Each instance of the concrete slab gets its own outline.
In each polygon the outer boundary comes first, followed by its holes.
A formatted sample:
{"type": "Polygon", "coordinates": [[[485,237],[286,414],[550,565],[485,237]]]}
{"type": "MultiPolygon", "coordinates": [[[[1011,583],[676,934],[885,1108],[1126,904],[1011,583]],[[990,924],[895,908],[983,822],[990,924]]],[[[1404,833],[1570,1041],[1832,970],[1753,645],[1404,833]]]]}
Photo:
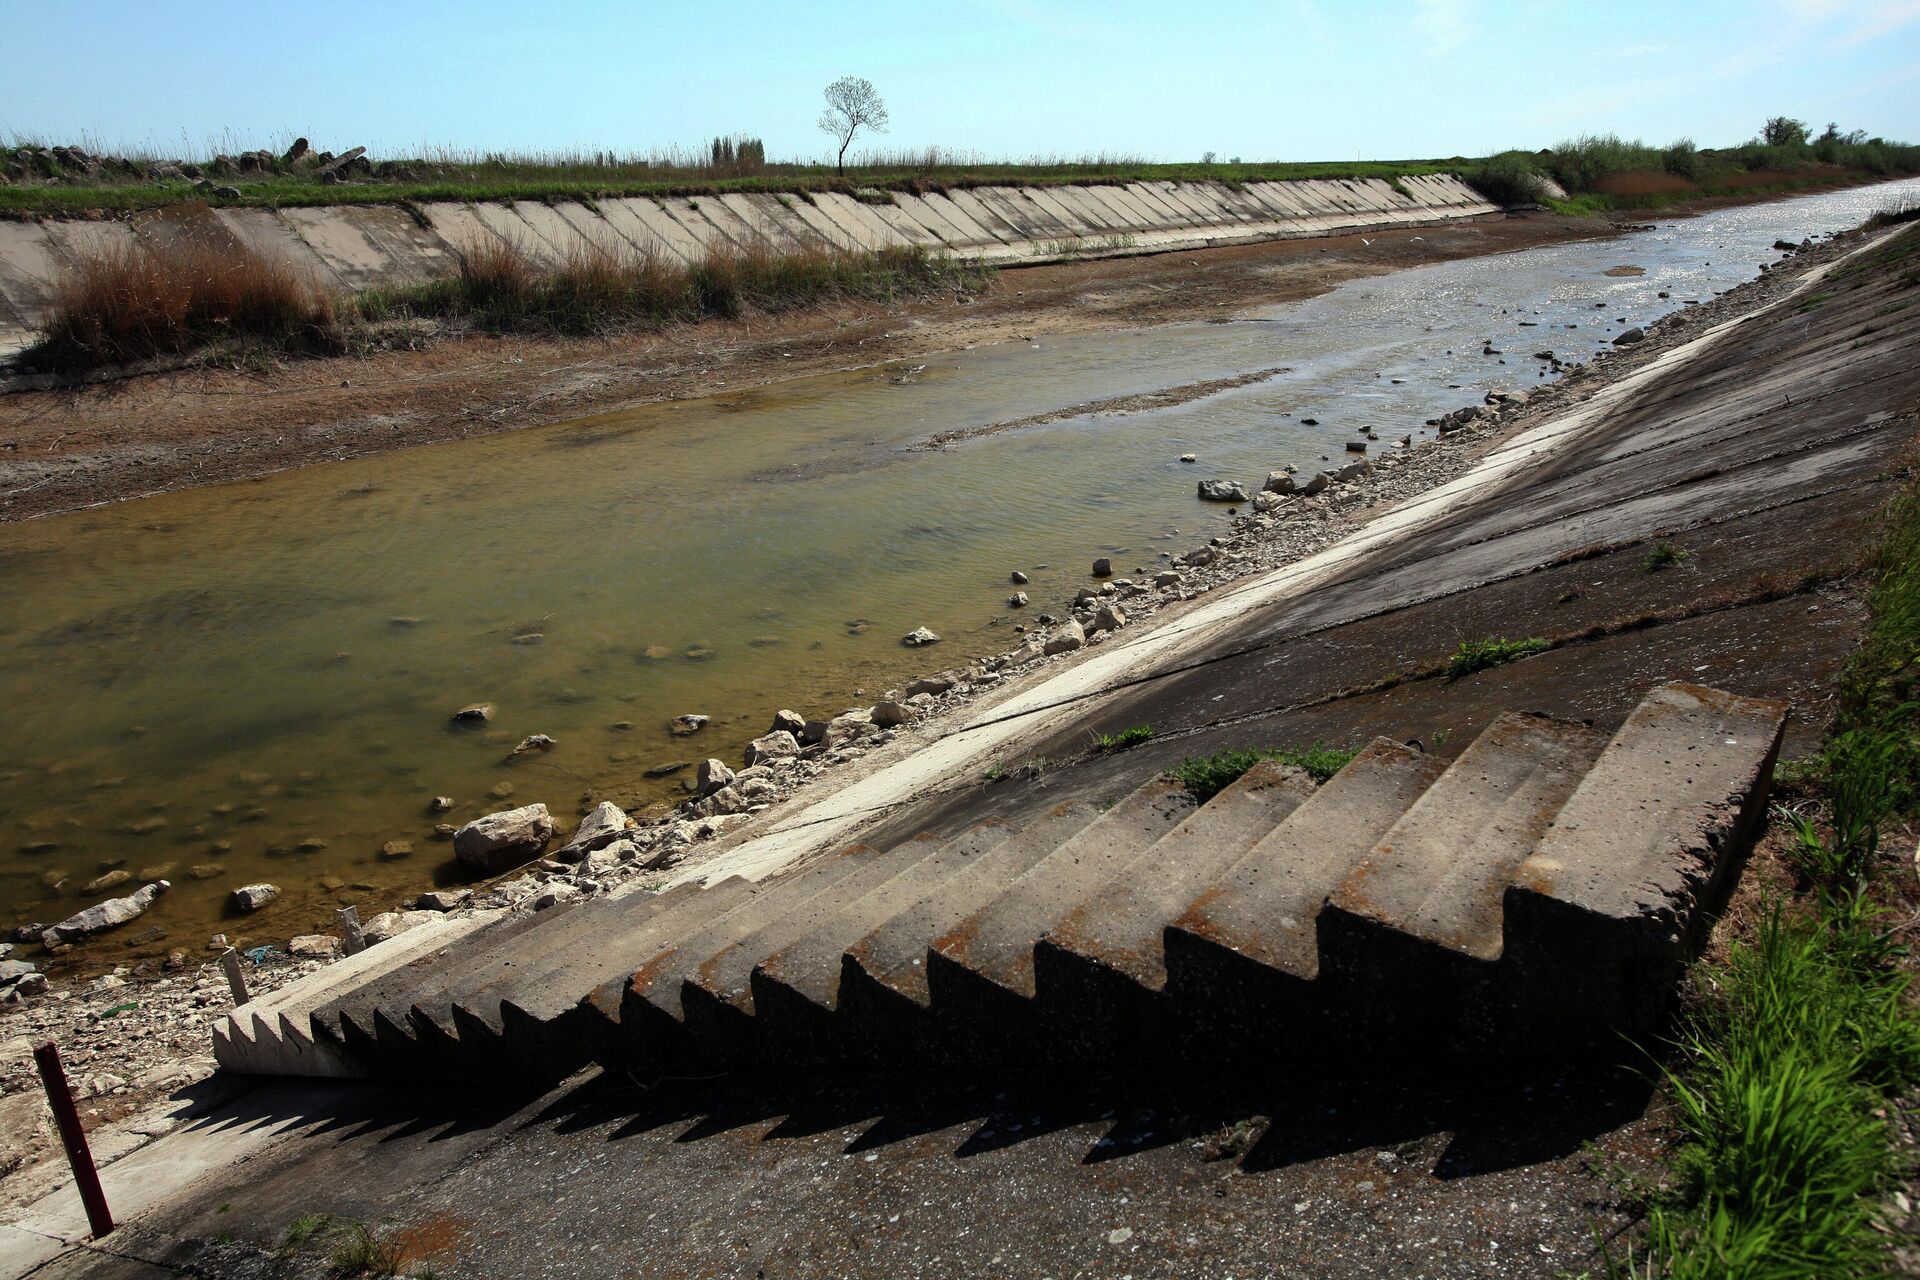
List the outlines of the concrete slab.
{"type": "Polygon", "coordinates": [[[756,226],[749,222],[730,206],[724,197],[698,196],[689,199],[688,204],[710,223],[735,247],[743,252],[760,252],[777,251],[778,247],[756,226]]]}
{"type": "Polygon", "coordinates": [[[215,209],[214,215],[237,241],[245,245],[265,261],[287,268],[330,289],[346,288],[345,281],[272,210],[249,208],[215,209]]]}
{"type": "Polygon", "coordinates": [[[558,258],[558,248],[540,236],[528,222],[517,213],[511,203],[485,201],[473,203],[470,207],[477,220],[500,240],[524,252],[552,261],[558,258]]]}
{"type": "Polygon", "coordinates": [[[600,213],[577,202],[562,202],[553,206],[552,211],[574,231],[580,242],[617,258],[627,258],[639,253],[637,246],[600,213]]]}
{"type": "Polygon", "coordinates": [[[895,206],[902,215],[938,239],[948,248],[956,248],[975,241],[979,238],[976,233],[965,231],[948,219],[923,197],[909,192],[895,192],[895,206]]]}
{"type": "Polygon", "coordinates": [[[694,234],[666,212],[662,202],[644,198],[608,202],[613,208],[609,216],[617,219],[629,217],[648,235],[683,263],[691,264],[702,260],[706,254],[706,243],[700,236],[694,234]]]}
{"type": "Polygon", "coordinates": [[[954,188],[948,192],[947,197],[956,207],[1003,244],[1011,244],[1024,241],[1026,236],[1002,215],[991,208],[981,199],[976,190],[968,188],[954,188]]]}
{"type": "Polygon", "coordinates": [[[997,233],[965,210],[947,194],[930,192],[920,198],[949,225],[955,228],[959,239],[951,242],[956,248],[969,249],[998,245],[1002,243],[997,233]]]}
{"type": "Polygon", "coordinates": [[[819,206],[812,197],[796,193],[792,210],[794,216],[809,227],[824,240],[840,251],[861,251],[863,246],[858,236],[853,232],[842,227],[819,206]]]}
{"type": "MultiPolygon", "coordinates": [[[[721,202],[774,248],[785,253],[815,252],[828,250],[833,246],[783,204],[782,198],[763,194],[729,193],[720,197],[721,202]]],[[[791,202],[793,198],[788,195],[785,200],[791,202]]]]}
{"type": "Polygon", "coordinates": [[[868,206],[837,192],[815,192],[814,199],[816,208],[855,241],[860,248],[871,251],[905,242],[888,224],[874,215],[868,206]]]}
{"type": "Polygon", "coordinates": [[[489,244],[502,243],[502,238],[472,203],[439,202],[426,207],[435,227],[435,232],[454,258],[489,244]]]}

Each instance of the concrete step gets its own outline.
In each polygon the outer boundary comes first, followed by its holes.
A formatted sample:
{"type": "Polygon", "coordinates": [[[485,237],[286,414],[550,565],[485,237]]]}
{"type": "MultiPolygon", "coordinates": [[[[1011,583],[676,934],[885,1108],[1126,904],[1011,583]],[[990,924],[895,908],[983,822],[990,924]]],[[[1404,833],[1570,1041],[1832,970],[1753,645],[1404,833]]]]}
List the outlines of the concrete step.
{"type": "MultiPolygon", "coordinates": [[[[821,931],[840,937],[841,946],[864,935],[877,920],[871,912],[887,901],[896,881],[904,882],[897,891],[911,901],[930,861],[952,865],[939,857],[948,846],[937,839],[915,838],[900,845],[785,914],[732,943],[698,966],[681,985],[681,1006],[687,1030],[688,1057],[682,1066],[705,1068],[743,1064],[758,1056],[757,1004],[752,974],[762,961],[821,931]]],[[[777,1062],[787,1063],[789,1047],[776,1038],[771,1047],[777,1062]]]]}
{"type": "Polygon", "coordinates": [[[1100,818],[1101,810],[1081,801],[1057,805],[844,950],[836,1009],[839,1039],[851,1056],[868,1061],[918,1060],[932,1054],[931,997],[926,980],[929,940],[944,935],[974,911],[994,899],[1013,881],[1064,841],[1100,818]]]}
{"type": "Polygon", "coordinates": [[[642,1075],[658,1074],[687,1056],[688,1046],[681,995],[683,985],[705,963],[732,944],[805,905],[880,857],[879,851],[857,842],[766,884],[755,896],[707,924],[642,958],[627,973],[596,986],[583,1009],[600,1024],[595,1032],[606,1059],[642,1075]]]}
{"type": "Polygon", "coordinates": [[[845,1057],[835,1018],[846,951],[925,899],[943,897],[949,881],[985,864],[987,857],[1013,838],[1014,828],[994,819],[975,826],[946,841],[923,835],[931,844],[927,854],[877,888],[848,905],[806,935],[763,958],[751,973],[752,999],[760,1045],[780,1061],[828,1062],[845,1057]]]}
{"type": "MultiPolygon", "coordinates": [[[[450,1008],[457,1039],[469,1060],[485,1061],[488,1070],[536,1081],[560,1079],[601,1055],[604,1027],[583,1004],[583,995],[606,983],[622,981],[638,964],[679,940],[709,928],[714,920],[749,903],[771,886],[732,876],[709,886],[691,883],[656,898],[661,907],[643,918],[631,912],[595,931],[580,935],[571,950],[552,953],[537,965],[461,997],[450,1008]]],[[[424,1035],[429,1023],[417,1006],[411,1014],[424,1035]]]]}
{"type": "Polygon", "coordinates": [[[1214,879],[1238,861],[1313,794],[1316,784],[1302,769],[1263,760],[1164,834],[1092,897],[1072,909],[1035,945],[1033,985],[1049,1035],[1068,1056],[1122,1052],[1125,1045],[1156,1036],[1150,997],[1162,992],[1166,978],[1163,936],[1166,925],[1214,879]]]}
{"type": "Polygon", "coordinates": [[[1031,1053],[1039,1031],[1034,1006],[1033,954],[1035,943],[1079,904],[1101,891],[1136,858],[1198,807],[1184,784],[1158,776],[1119,801],[1112,809],[1042,858],[990,902],[929,943],[927,977],[944,1052],[963,1058],[1001,1058],[1031,1053]]]}
{"type": "Polygon", "coordinates": [[[1504,944],[1504,892],[1605,746],[1607,736],[1588,726],[1526,712],[1501,714],[1405,813],[1331,895],[1318,920],[1323,999],[1344,1009],[1345,1031],[1360,1040],[1383,1040],[1410,1034],[1448,1035],[1458,1044],[1477,1029],[1457,1025],[1476,1004],[1504,944]]]}
{"type": "Polygon", "coordinates": [[[465,937],[485,931],[498,922],[500,912],[471,917],[443,916],[357,954],[322,967],[288,985],[242,1005],[213,1026],[214,1057],[223,1070],[247,1074],[355,1077],[367,1074],[365,1066],[348,1054],[336,1036],[315,1037],[311,1015],[425,954],[444,953],[465,937]]]}
{"type": "Polygon", "coordinates": [[[1312,1009],[1319,966],[1317,920],[1325,900],[1444,771],[1447,762],[1386,739],[1376,739],[1247,853],[1194,895],[1186,907],[1172,916],[1163,935],[1167,998],[1191,1041],[1229,1053],[1268,1048],[1301,1034],[1312,1009]]]}
{"type": "Polygon", "coordinates": [[[1641,1039],[1660,1034],[1676,983],[1724,898],[1765,816],[1767,791],[1790,709],[1784,702],[1748,698],[1677,682],[1652,690],[1613,737],[1505,891],[1505,955],[1509,1004],[1536,1035],[1567,1046],[1610,1040],[1622,1032],[1641,1039]]]}

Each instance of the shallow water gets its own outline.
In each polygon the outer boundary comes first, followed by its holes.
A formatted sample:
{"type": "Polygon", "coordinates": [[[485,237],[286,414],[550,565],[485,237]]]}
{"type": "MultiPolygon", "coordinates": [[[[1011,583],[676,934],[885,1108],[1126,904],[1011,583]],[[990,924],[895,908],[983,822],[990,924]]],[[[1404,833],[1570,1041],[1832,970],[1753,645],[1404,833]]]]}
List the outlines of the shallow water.
{"type": "Polygon", "coordinates": [[[1775,240],[1851,227],[1895,194],[1882,186],[1714,213],[1616,239],[1444,264],[1351,283],[1309,302],[1247,313],[1229,321],[985,347],[898,366],[664,405],[170,495],[0,530],[0,697],[10,711],[0,777],[0,922],[54,921],[108,894],[85,886],[112,867],[177,886],[148,916],[104,940],[102,957],[200,945],[214,929],[279,937],[330,921],[332,907],[354,900],[366,914],[452,871],[433,824],[541,799],[567,824],[592,795],[635,805],[672,798],[679,778],[646,779],[648,767],[713,755],[732,760],[782,706],[813,714],[867,702],[908,676],[1012,645],[1008,571],[1027,570],[1036,613],[1067,600],[1100,554],[1124,573],[1206,540],[1226,521],[1226,509],[1196,502],[1194,481],[1217,475],[1257,483],[1283,462],[1311,470],[1369,424],[1389,441],[1497,386],[1525,388],[1541,381],[1540,349],[1581,360],[1623,329],[1751,278],[1775,240]],[[922,452],[908,447],[932,434],[1282,364],[1288,373],[1173,409],[1067,420],[922,452]],[[286,897],[242,926],[223,911],[228,889],[261,878],[282,885],[286,897]],[[497,706],[482,731],[456,730],[448,715],[473,700],[497,706]],[[667,721],[687,711],[714,717],[697,737],[672,738],[667,721]],[[512,745],[533,732],[558,740],[551,752],[510,760],[512,745]],[[924,624],[946,638],[931,650],[904,650],[898,637],[924,624]],[[457,798],[446,818],[427,812],[433,795],[457,798]],[[411,841],[410,856],[382,858],[384,842],[411,841]]]}

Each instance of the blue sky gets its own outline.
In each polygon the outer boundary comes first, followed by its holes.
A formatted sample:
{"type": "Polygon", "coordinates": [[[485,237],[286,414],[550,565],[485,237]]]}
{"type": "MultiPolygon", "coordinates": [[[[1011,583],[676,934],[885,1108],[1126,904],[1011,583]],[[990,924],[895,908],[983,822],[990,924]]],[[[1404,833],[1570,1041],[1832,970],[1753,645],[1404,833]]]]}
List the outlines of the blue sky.
{"type": "Polygon", "coordinates": [[[1705,146],[1744,141],[1773,113],[1920,142],[1920,0],[1192,0],[1179,4],[1133,0],[968,0],[867,2],[678,0],[286,2],[0,0],[0,134],[149,144],[166,153],[280,144],[297,132],[334,151],[359,143],[386,157],[432,147],[512,150],[687,147],[718,133],[758,133],[773,157],[825,156],[828,144],[814,126],[823,84],[844,73],[871,78],[893,113],[883,146],[918,149],[931,145],[1000,157],[1105,153],[1178,160],[1203,154],[1297,160],[1442,156],[1549,144],[1576,133],[1610,131],[1660,144],[1686,134],[1705,146]]]}

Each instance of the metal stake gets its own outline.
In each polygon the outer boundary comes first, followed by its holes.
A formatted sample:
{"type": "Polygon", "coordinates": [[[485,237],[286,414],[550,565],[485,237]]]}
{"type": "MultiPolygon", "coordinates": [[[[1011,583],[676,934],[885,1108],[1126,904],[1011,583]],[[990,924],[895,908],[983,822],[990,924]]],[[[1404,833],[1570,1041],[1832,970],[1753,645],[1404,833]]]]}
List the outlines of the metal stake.
{"type": "Polygon", "coordinates": [[[34,1049],[39,1071],[94,1238],[99,1239],[112,1232],[114,1225],[56,1046],[51,1040],[34,1049]]]}

